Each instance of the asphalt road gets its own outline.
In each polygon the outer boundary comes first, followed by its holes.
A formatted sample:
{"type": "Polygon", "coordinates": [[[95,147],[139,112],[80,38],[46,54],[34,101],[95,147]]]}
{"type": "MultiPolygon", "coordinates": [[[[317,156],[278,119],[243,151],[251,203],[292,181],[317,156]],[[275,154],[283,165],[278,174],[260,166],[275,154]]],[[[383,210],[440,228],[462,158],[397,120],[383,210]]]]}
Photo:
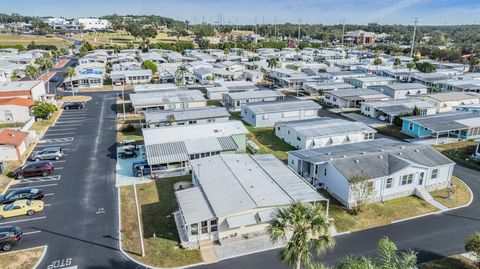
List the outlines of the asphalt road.
{"type": "MultiPolygon", "coordinates": [[[[62,268],[75,265],[79,268],[114,268],[115,262],[124,262],[128,260],[118,251],[118,221],[117,192],[115,186],[115,132],[114,128],[115,118],[114,106],[115,93],[92,93],[93,100],[89,102],[85,110],[70,110],[64,111],[54,126],[50,128],[44,137],[46,143],[40,143],[36,148],[41,148],[58,145],[63,147],[66,155],[62,160],[54,163],[56,170],[50,177],[41,177],[24,179],[21,184],[13,187],[36,187],[43,188],[46,194],[45,202],[46,206],[44,212],[30,217],[22,217],[4,220],[0,224],[13,224],[21,226],[26,234],[23,243],[18,247],[25,248],[42,245],[48,245],[48,250],[39,268],[62,268]]],[[[123,268],[135,268],[129,266],[123,268]]]]}
{"type": "MultiPolygon", "coordinates": [[[[114,268],[142,268],[122,255],[118,249],[118,230],[117,193],[115,187],[115,133],[114,126],[115,120],[114,103],[115,93],[91,93],[92,99],[83,111],[65,111],[55,126],[50,128],[45,137],[49,142],[38,146],[62,145],[68,155],[60,162],[55,164],[57,169],[51,178],[39,178],[24,180],[20,186],[38,186],[43,188],[48,196],[44,199],[47,206],[44,212],[30,217],[22,217],[1,221],[0,225],[9,223],[23,227],[26,234],[20,248],[25,248],[42,245],[48,245],[47,253],[39,268],[43,269],[66,268],[70,266],[93,269],[114,268]]],[[[444,213],[389,225],[336,237],[337,244],[334,249],[318,259],[325,263],[333,264],[346,255],[373,254],[379,238],[387,236],[396,242],[400,249],[412,248],[419,252],[419,261],[425,261],[462,252],[466,237],[480,229],[480,203],[477,195],[480,191],[480,173],[457,165],[454,174],[464,180],[473,190],[475,199],[469,207],[444,213]]],[[[222,261],[216,264],[199,266],[196,268],[253,268],[288,268],[278,258],[278,249],[222,261]]]]}

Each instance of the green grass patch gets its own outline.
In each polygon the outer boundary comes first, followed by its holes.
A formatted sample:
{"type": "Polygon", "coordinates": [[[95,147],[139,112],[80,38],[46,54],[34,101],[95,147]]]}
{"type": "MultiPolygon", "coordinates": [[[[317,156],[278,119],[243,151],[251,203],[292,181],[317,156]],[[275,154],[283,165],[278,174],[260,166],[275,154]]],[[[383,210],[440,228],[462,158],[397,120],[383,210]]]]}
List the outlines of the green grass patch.
{"type": "Polygon", "coordinates": [[[461,255],[456,255],[452,256],[446,257],[440,259],[420,264],[419,267],[421,269],[476,269],[474,262],[468,259],[461,255]]]}
{"type": "Polygon", "coordinates": [[[375,128],[378,132],[383,134],[389,136],[402,140],[409,139],[413,138],[401,132],[401,128],[394,125],[387,125],[385,126],[379,127],[375,127],[375,128]]]}
{"type": "Polygon", "coordinates": [[[38,45],[53,45],[59,47],[67,47],[71,43],[59,38],[52,36],[25,35],[2,33],[0,36],[0,44],[4,46],[15,45],[21,45],[25,47],[33,41],[38,45]]]}
{"type": "Polygon", "coordinates": [[[143,138],[141,129],[133,129],[135,130],[117,131],[117,142],[122,142],[120,141],[128,140],[143,141],[143,138]]]}
{"type": "Polygon", "coordinates": [[[475,153],[476,147],[476,141],[462,141],[460,142],[450,143],[438,145],[434,145],[433,147],[443,154],[457,163],[472,169],[480,171],[480,161],[474,160],[471,159],[471,155],[475,153]]]}
{"type": "MultiPolygon", "coordinates": [[[[413,196],[403,197],[383,202],[377,202],[365,205],[362,211],[356,215],[352,215],[347,208],[342,205],[332,197],[330,196],[330,209],[329,213],[330,217],[334,219],[334,224],[337,232],[356,231],[380,226],[390,224],[391,222],[420,215],[437,211],[437,209],[425,201],[413,196]]],[[[326,192],[322,192],[323,195],[329,196],[326,192]]]]}
{"type": "Polygon", "coordinates": [[[34,268],[37,263],[40,259],[42,255],[45,250],[45,247],[37,247],[23,250],[8,252],[0,254],[0,268],[11,269],[29,269],[34,268]]]}
{"type": "Polygon", "coordinates": [[[452,184],[455,186],[451,189],[452,193],[452,199],[448,199],[448,195],[450,191],[449,188],[440,190],[434,191],[430,193],[435,200],[448,207],[452,208],[460,206],[465,205],[471,200],[471,193],[468,187],[463,181],[456,177],[452,177],[452,184]]]}
{"type": "Polygon", "coordinates": [[[207,100],[207,105],[210,106],[214,106],[223,107],[223,106],[219,100],[207,100]]]}
{"type": "Polygon", "coordinates": [[[123,249],[135,259],[146,264],[157,267],[177,267],[197,263],[202,261],[201,255],[199,250],[188,250],[180,248],[178,235],[174,219],[172,214],[178,207],[175,197],[173,186],[176,182],[183,181],[191,181],[191,176],[183,176],[164,179],[148,183],[137,185],[138,197],[141,210],[145,244],[146,257],[141,257],[138,233],[137,220],[135,210],[133,188],[132,186],[121,187],[121,209],[122,231],[123,235],[122,239],[123,249]]]}

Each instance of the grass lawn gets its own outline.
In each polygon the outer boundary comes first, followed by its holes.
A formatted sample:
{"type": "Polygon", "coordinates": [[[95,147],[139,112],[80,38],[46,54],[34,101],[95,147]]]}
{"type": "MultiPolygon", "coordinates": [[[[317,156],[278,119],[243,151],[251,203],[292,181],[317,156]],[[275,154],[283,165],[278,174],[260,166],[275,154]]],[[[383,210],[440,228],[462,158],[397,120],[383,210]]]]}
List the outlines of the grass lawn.
{"type": "Polygon", "coordinates": [[[466,184],[461,180],[456,177],[452,177],[452,183],[455,187],[453,193],[453,199],[447,199],[449,191],[448,189],[438,190],[431,193],[432,197],[439,202],[444,205],[450,208],[461,206],[466,204],[470,201],[471,197],[471,193],[466,184]]]}
{"type": "Polygon", "coordinates": [[[355,215],[350,214],[346,208],[330,196],[330,217],[334,219],[334,224],[337,232],[356,231],[389,224],[393,221],[399,220],[420,215],[437,211],[437,209],[425,201],[413,196],[409,196],[391,200],[384,202],[378,202],[365,205],[363,211],[355,215]]]}
{"type": "Polygon", "coordinates": [[[469,159],[471,154],[475,153],[476,147],[476,143],[473,141],[463,141],[459,142],[451,143],[440,145],[434,145],[433,147],[446,156],[451,159],[460,164],[475,170],[480,170],[480,162],[478,161],[469,159]]]}
{"type": "Polygon", "coordinates": [[[140,129],[136,129],[132,131],[117,131],[117,142],[120,142],[126,140],[130,140],[143,141],[142,131],[140,129]]]}
{"type": "Polygon", "coordinates": [[[377,127],[375,128],[378,132],[388,136],[394,137],[401,140],[408,139],[409,139],[413,138],[401,132],[401,128],[394,125],[385,125],[387,126],[377,127]]]}
{"type": "MultiPolygon", "coordinates": [[[[269,127],[255,128],[243,122],[249,132],[247,135],[247,139],[251,140],[259,146],[261,154],[272,154],[276,157],[282,161],[286,162],[288,159],[287,151],[295,150],[294,148],[288,144],[278,138],[275,134],[274,127],[269,127]]],[[[232,112],[229,120],[241,120],[240,113],[238,112],[232,112]]]]}
{"type": "Polygon", "coordinates": [[[0,36],[0,45],[22,45],[26,47],[29,44],[33,41],[38,45],[54,45],[58,47],[66,47],[71,43],[62,39],[52,36],[25,35],[11,34],[2,33],[0,36]]]}
{"type": "Polygon", "coordinates": [[[34,123],[30,129],[30,130],[34,130],[38,133],[36,134],[44,133],[48,128],[48,127],[52,125],[60,115],[62,110],[63,109],[59,109],[53,113],[52,114],[50,118],[51,119],[42,120],[44,119],[39,119],[34,123]]]}
{"type": "Polygon", "coordinates": [[[16,251],[9,252],[0,254],[0,268],[9,269],[32,269],[36,264],[41,257],[44,251],[44,247],[39,247],[37,248],[33,248],[24,250],[16,251]]]}
{"type": "Polygon", "coordinates": [[[207,100],[207,105],[210,106],[214,106],[223,107],[223,106],[219,100],[207,100]]]}
{"type": "MultiPolygon", "coordinates": [[[[71,37],[80,41],[85,40],[92,44],[92,45],[109,44],[125,45],[129,43],[129,42],[138,43],[140,42],[140,39],[136,39],[127,32],[121,30],[111,33],[86,33],[74,35],[71,37]]],[[[167,32],[162,31],[158,31],[157,36],[149,41],[152,43],[165,42],[174,42],[176,38],[172,36],[168,36],[167,32]]],[[[189,40],[186,38],[180,38],[180,40],[189,40]]]]}
{"type": "Polygon", "coordinates": [[[158,267],[177,267],[197,263],[202,261],[201,255],[199,250],[188,250],[180,248],[178,235],[174,219],[172,214],[178,207],[173,189],[173,184],[180,181],[191,181],[191,176],[185,176],[159,180],[151,183],[139,184],[137,188],[144,230],[145,247],[146,257],[140,257],[140,246],[138,236],[138,232],[134,201],[133,186],[121,187],[121,201],[122,211],[121,215],[122,227],[122,239],[123,249],[135,259],[146,264],[158,267]]]}
{"type": "Polygon", "coordinates": [[[419,267],[421,269],[476,269],[474,262],[466,258],[461,255],[456,255],[448,257],[447,257],[429,262],[420,264],[419,267]]]}

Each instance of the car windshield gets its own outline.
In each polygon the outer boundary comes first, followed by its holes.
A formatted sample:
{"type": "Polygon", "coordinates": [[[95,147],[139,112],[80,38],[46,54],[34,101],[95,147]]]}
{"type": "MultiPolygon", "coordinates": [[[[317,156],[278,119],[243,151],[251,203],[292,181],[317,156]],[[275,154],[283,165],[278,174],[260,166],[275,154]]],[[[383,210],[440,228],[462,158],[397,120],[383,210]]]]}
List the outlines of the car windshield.
{"type": "Polygon", "coordinates": [[[14,205],[14,203],[10,203],[12,204],[9,204],[4,207],[4,211],[8,211],[12,209],[14,205]]]}
{"type": "Polygon", "coordinates": [[[39,191],[39,189],[34,188],[30,190],[30,193],[35,194],[37,194],[39,191]]]}
{"type": "Polygon", "coordinates": [[[15,195],[16,193],[17,192],[13,191],[9,193],[5,196],[5,199],[8,199],[15,195]]]}

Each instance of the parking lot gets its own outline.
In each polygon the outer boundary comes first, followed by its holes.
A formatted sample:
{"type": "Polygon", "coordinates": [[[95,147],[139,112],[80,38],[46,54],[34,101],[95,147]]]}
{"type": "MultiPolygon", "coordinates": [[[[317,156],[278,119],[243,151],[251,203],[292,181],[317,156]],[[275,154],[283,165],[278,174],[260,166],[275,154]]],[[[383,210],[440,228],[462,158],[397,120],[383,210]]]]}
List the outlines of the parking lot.
{"type": "Polygon", "coordinates": [[[54,125],[49,128],[36,146],[34,150],[39,150],[49,147],[61,147],[64,155],[61,159],[52,161],[54,172],[48,176],[26,177],[17,181],[9,190],[21,188],[41,188],[44,192],[44,210],[31,216],[24,216],[9,218],[0,221],[0,225],[16,225],[22,228],[25,236],[22,243],[15,250],[39,246],[48,245],[47,254],[38,268],[63,268],[61,267],[49,267],[49,265],[66,264],[80,268],[96,263],[87,258],[96,254],[117,249],[118,241],[115,239],[118,235],[117,219],[118,215],[115,184],[115,138],[114,125],[115,119],[114,102],[115,98],[113,93],[92,93],[93,98],[84,109],[64,110],[54,125]]]}

